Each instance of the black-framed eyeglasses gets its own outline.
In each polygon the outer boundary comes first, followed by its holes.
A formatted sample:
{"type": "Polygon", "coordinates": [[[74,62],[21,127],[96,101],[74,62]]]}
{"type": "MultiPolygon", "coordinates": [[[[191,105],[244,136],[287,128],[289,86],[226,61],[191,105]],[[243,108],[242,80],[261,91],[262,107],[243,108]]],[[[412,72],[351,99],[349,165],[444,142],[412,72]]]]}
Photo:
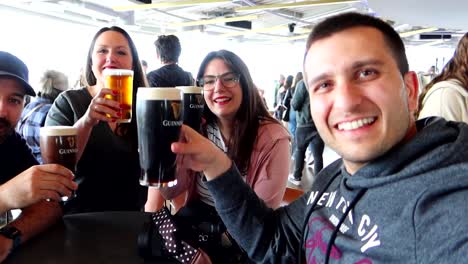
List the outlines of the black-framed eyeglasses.
{"type": "Polygon", "coordinates": [[[240,78],[240,74],[233,72],[227,72],[225,73],[217,76],[209,75],[204,76],[198,81],[200,86],[203,87],[204,92],[205,91],[212,91],[215,87],[217,80],[220,80],[224,87],[228,88],[232,88],[233,87],[239,82],[240,78]]]}

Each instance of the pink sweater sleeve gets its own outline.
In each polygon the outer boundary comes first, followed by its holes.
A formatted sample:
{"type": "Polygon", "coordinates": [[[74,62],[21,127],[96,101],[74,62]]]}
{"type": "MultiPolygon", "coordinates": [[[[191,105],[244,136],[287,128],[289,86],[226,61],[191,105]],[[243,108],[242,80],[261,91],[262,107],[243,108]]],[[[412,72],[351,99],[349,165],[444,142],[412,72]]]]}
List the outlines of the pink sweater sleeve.
{"type": "Polygon", "coordinates": [[[266,146],[256,157],[257,159],[256,166],[253,170],[256,175],[253,178],[252,188],[255,192],[269,207],[274,208],[279,207],[284,195],[287,183],[287,179],[289,171],[290,155],[289,136],[283,136],[277,139],[270,139],[265,141],[266,146]]]}

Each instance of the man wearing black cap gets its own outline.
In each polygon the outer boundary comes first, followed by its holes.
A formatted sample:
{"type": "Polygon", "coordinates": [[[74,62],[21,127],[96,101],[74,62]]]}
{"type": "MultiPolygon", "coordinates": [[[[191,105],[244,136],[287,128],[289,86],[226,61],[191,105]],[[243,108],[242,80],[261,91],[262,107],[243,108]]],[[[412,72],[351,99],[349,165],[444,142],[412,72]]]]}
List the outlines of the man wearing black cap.
{"type": "Polygon", "coordinates": [[[14,221],[0,229],[0,263],[4,260],[14,249],[55,222],[62,214],[62,210],[58,202],[61,196],[71,196],[71,190],[75,190],[78,186],[73,181],[73,173],[64,167],[56,164],[39,165],[32,154],[25,141],[15,132],[14,128],[20,117],[24,106],[24,95],[36,96],[34,90],[28,83],[28,68],[21,60],[9,53],[0,51],[0,185],[0,213],[3,214],[12,209],[22,209],[21,215],[14,221]]]}

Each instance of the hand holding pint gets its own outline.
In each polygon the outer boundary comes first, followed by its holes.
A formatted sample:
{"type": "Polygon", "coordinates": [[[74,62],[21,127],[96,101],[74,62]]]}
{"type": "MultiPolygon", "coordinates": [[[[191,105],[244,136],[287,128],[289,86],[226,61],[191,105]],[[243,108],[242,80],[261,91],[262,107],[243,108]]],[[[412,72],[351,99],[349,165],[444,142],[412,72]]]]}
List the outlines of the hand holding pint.
{"type": "Polygon", "coordinates": [[[122,110],[121,114],[121,118],[117,119],[116,122],[121,123],[127,123],[131,122],[132,116],[133,85],[133,70],[121,69],[105,69],[103,73],[105,78],[105,87],[110,89],[116,92],[116,96],[106,95],[106,98],[115,100],[120,103],[122,110]]]}
{"type": "MultiPolygon", "coordinates": [[[[76,168],[78,147],[77,149],[77,129],[70,126],[48,126],[40,128],[40,145],[41,153],[44,164],[59,164],[69,169],[70,171],[75,172],[76,168]]],[[[63,202],[64,201],[68,200],[68,197],[62,197],[63,202]]]]}
{"type": "Polygon", "coordinates": [[[181,127],[183,123],[183,106],[180,91],[174,88],[146,88],[142,87],[138,89],[137,95],[136,110],[140,164],[142,171],[142,175],[140,178],[141,185],[159,188],[162,187],[170,187],[177,184],[176,175],[176,156],[171,150],[171,144],[178,141],[181,127]]]}

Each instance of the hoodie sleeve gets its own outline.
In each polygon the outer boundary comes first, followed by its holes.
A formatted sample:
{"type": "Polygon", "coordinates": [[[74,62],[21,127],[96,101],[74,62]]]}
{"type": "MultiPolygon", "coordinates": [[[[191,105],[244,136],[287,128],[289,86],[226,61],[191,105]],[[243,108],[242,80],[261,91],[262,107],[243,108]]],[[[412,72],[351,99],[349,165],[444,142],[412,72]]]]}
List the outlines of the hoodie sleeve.
{"type": "MultiPolygon", "coordinates": [[[[468,212],[467,208],[468,198],[468,178],[463,173],[463,169],[451,167],[451,172],[446,170],[444,173],[455,175],[458,174],[458,180],[448,182],[443,180],[438,184],[429,186],[427,191],[421,196],[416,206],[414,213],[414,221],[416,244],[416,257],[418,263],[466,263],[468,254],[468,212]]],[[[464,173],[468,170],[465,165],[464,173]]]]}
{"type": "Polygon", "coordinates": [[[214,180],[207,182],[207,185],[215,201],[215,205],[218,212],[230,233],[247,253],[251,259],[258,263],[295,263],[301,234],[301,230],[304,216],[304,209],[306,206],[306,196],[303,196],[286,207],[280,207],[277,211],[267,207],[264,202],[260,200],[252,189],[241,179],[240,174],[234,164],[227,172],[214,180]],[[225,195],[228,189],[230,195],[225,195]]]}

